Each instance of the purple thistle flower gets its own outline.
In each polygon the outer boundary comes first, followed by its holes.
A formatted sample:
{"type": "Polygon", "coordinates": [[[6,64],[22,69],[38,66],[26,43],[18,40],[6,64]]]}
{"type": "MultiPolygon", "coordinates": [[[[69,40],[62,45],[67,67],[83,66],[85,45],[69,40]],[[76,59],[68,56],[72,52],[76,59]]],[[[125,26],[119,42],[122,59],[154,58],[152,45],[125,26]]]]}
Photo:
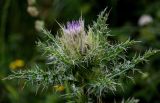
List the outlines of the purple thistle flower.
{"type": "Polygon", "coordinates": [[[84,32],[84,21],[80,19],[80,20],[77,21],[67,22],[67,24],[63,29],[63,33],[68,35],[75,36],[79,34],[84,32]]]}

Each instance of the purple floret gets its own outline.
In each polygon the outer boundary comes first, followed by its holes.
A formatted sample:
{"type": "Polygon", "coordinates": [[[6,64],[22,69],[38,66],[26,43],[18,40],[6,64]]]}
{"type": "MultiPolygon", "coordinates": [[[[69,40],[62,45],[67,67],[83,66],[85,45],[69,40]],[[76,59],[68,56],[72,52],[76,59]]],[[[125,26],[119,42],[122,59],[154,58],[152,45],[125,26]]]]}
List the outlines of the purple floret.
{"type": "Polygon", "coordinates": [[[67,22],[66,28],[65,26],[63,29],[64,34],[71,35],[77,35],[82,32],[84,31],[84,21],[81,20],[77,21],[67,22]]]}

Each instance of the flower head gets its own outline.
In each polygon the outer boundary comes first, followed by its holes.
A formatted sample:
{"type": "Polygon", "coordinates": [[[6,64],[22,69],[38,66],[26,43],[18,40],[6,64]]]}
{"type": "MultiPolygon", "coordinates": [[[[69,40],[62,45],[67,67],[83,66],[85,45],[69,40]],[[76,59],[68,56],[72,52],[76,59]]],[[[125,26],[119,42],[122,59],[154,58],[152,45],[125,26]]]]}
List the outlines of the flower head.
{"type": "Polygon", "coordinates": [[[75,36],[79,34],[84,32],[84,21],[81,19],[77,21],[68,22],[67,24],[63,29],[63,33],[67,35],[70,35],[75,36]]]}
{"type": "Polygon", "coordinates": [[[16,70],[16,69],[24,67],[25,64],[23,60],[19,59],[16,60],[10,63],[9,67],[14,70],[16,70]]]}
{"type": "Polygon", "coordinates": [[[140,26],[144,26],[149,24],[153,22],[153,18],[149,15],[147,14],[145,14],[141,16],[138,21],[138,25],[140,26]]]}
{"type": "Polygon", "coordinates": [[[33,17],[37,17],[39,14],[39,13],[38,9],[34,6],[30,6],[27,8],[27,12],[33,17]]]}
{"type": "Polygon", "coordinates": [[[65,90],[63,89],[65,89],[63,85],[55,85],[54,88],[56,91],[61,92],[65,90]]]}

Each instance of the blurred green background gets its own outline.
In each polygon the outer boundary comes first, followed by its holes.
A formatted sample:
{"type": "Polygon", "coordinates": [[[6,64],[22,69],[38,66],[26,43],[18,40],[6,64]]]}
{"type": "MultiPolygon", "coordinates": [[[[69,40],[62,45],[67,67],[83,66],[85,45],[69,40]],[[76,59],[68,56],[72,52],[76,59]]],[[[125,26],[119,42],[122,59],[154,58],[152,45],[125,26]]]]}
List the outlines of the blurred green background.
{"type": "MultiPolygon", "coordinates": [[[[97,16],[104,8],[108,7],[108,11],[110,11],[108,21],[110,32],[115,36],[115,40],[124,41],[129,38],[137,40],[142,41],[140,44],[136,45],[128,52],[131,57],[133,52],[143,52],[148,49],[160,49],[160,0],[0,0],[0,103],[60,103],[58,96],[51,91],[44,90],[46,91],[36,93],[35,88],[31,86],[27,86],[23,89],[24,85],[19,81],[7,81],[1,80],[11,73],[11,71],[22,70],[32,63],[37,62],[42,62],[37,51],[35,42],[38,40],[41,34],[41,28],[44,27],[51,31],[55,35],[59,27],[56,21],[57,21],[61,24],[65,24],[67,21],[79,19],[80,16],[82,15],[85,20],[85,25],[92,24],[92,20],[96,20],[97,16]]],[[[158,55],[153,56],[147,64],[140,64],[137,68],[143,71],[142,75],[141,73],[135,74],[134,81],[130,80],[124,81],[124,86],[123,90],[121,89],[114,94],[111,93],[107,94],[105,99],[106,103],[112,103],[116,100],[120,101],[124,98],[133,97],[140,99],[140,103],[160,103],[160,55],[156,54],[158,55]]]]}

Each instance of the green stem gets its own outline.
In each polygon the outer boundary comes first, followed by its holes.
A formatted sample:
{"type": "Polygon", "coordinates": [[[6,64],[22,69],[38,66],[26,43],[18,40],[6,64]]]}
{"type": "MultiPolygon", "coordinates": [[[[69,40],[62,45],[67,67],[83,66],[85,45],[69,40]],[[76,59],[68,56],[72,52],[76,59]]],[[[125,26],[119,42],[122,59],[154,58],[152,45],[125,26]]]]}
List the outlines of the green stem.
{"type": "Polygon", "coordinates": [[[5,61],[5,37],[6,25],[8,13],[8,9],[10,5],[10,1],[12,0],[4,0],[4,5],[2,9],[1,23],[0,26],[0,61],[1,65],[4,65],[5,61]]]}
{"type": "Polygon", "coordinates": [[[112,79],[124,73],[129,70],[134,68],[135,64],[133,64],[133,66],[125,69],[115,74],[108,78],[112,79]]]}

